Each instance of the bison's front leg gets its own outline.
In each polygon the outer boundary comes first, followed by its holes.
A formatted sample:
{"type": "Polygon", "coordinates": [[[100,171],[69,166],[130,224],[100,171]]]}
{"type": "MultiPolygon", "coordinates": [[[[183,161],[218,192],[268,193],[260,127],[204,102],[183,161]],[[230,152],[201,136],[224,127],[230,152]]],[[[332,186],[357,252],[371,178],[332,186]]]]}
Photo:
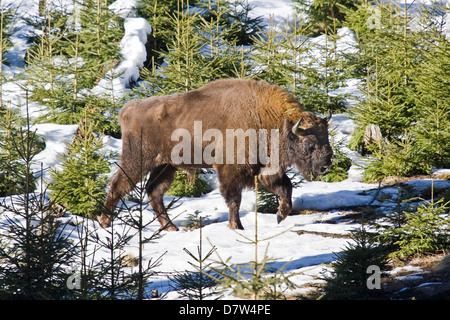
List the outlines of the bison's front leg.
{"type": "Polygon", "coordinates": [[[239,217],[239,211],[241,200],[241,190],[224,190],[222,193],[224,196],[229,209],[229,222],[228,227],[233,230],[239,229],[242,230],[244,229],[239,217]]]}
{"type": "Polygon", "coordinates": [[[109,189],[104,206],[106,210],[98,218],[101,227],[105,228],[110,226],[116,206],[119,202],[122,199],[132,190],[135,184],[139,181],[141,177],[136,171],[126,167],[125,168],[119,167],[118,171],[115,174],[110,182],[109,189]]]}
{"type": "Polygon", "coordinates": [[[161,226],[161,230],[172,231],[178,231],[178,228],[173,224],[168,215],[163,200],[164,194],[170,187],[174,178],[174,175],[176,171],[175,167],[168,165],[164,165],[157,168],[151,172],[149,181],[147,182],[146,187],[149,199],[154,211],[155,215],[161,226]]]}
{"type": "Polygon", "coordinates": [[[278,208],[277,217],[277,222],[279,223],[285,219],[292,211],[292,184],[289,178],[284,173],[282,176],[274,175],[260,175],[259,179],[269,191],[280,197],[280,203],[278,208]]]}

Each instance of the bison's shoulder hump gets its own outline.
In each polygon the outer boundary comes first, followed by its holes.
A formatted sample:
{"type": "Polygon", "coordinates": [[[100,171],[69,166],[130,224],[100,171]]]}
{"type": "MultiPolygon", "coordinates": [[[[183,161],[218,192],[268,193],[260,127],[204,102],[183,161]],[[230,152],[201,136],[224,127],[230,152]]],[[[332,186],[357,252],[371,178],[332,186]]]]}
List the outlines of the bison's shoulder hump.
{"type": "Polygon", "coordinates": [[[137,99],[133,99],[135,100],[131,100],[125,103],[120,110],[119,115],[120,120],[128,115],[129,115],[132,109],[139,104],[139,100],[137,99]]]}
{"type": "Polygon", "coordinates": [[[150,106],[150,103],[146,102],[147,99],[142,100],[138,99],[134,99],[125,103],[121,109],[119,113],[119,121],[121,125],[132,120],[133,118],[138,119],[142,117],[144,113],[144,112],[143,108],[147,110],[146,105],[150,106]]]}

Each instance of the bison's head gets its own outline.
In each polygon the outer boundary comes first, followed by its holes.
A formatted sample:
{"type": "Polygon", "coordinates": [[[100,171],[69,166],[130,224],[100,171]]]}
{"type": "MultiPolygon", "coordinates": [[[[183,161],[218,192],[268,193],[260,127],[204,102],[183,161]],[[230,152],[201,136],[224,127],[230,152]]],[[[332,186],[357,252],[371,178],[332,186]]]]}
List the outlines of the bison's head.
{"type": "Polygon", "coordinates": [[[305,114],[308,118],[306,122],[302,116],[288,133],[288,144],[290,161],[296,165],[305,179],[309,181],[320,175],[326,174],[331,168],[333,162],[331,162],[333,153],[328,138],[328,123],[331,117],[321,118],[316,116],[309,112],[305,114]]]}

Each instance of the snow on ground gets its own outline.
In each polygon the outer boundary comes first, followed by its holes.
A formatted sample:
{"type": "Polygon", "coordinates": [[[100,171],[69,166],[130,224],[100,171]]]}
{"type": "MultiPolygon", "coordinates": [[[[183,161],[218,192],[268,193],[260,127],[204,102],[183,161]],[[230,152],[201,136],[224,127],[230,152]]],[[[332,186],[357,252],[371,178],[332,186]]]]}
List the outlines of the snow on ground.
{"type": "MultiPolygon", "coordinates": [[[[318,282],[317,277],[327,270],[325,265],[335,259],[334,254],[340,251],[349,240],[346,236],[350,231],[359,229],[360,225],[345,217],[354,207],[367,205],[371,202],[385,210],[391,210],[396,204],[392,201],[379,202],[375,197],[378,185],[361,183],[361,167],[365,163],[358,153],[346,148],[350,136],[355,128],[355,124],[344,113],[332,116],[332,127],[336,128],[338,140],[344,140],[344,151],[354,162],[347,180],[335,183],[315,182],[303,182],[293,190],[293,210],[300,213],[307,209],[313,213],[292,215],[277,225],[275,214],[257,213],[258,239],[272,238],[260,244],[258,256],[262,257],[268,244],[268,256],[275,260],[271,266],[281,267],[288,263],[284,272],[292,275],[291,280],[298,286],[318,282]]],[[[170,285],[167,275],[177,271],[194,270],[187,261],[192,261],[183,249],[196,252],[199,242],[200,230],[183,231],[183,226],[188,220],[188,216],[196,211],[213,222],[202,229],[203,234],[204,252],[208,251],[211,245],[217,246],[217,251],[224,260],[230,257],[230,264],[244,264],[254,260],[254,245],[242,243],[243,236],[251,239],[255,238],[255,192],[251,190],[244,191],[242,197],[241,212],[241,220],[246,230],[236,231],[228,229],[228,209],[218,189],[217,177],[213,174],[206,175],[214,189],[209,193],[198,198],[181,198],[178,202],[183,204],[170,212],[173,222],[180,228],[180,232],[164,232],[162,238],[145,245],[145,260],[154,259],[162,256],[161,264],[156,269],[158,275],[151,279],[148,290],[158,289],[159,293],[167,293],[166,299],[179,299],[178,295],[170,285]]],[[[118,68],[122,67],[129,73],[121,79],[120,85],[124,86],[127,81],[136,79],[136,67],[140,65],[143,57],[141,47],[152,27],[132,15],[134,11],[125,5],[127,1],[118,1],[111,7],[128,17],[122,52],[125,59],[118,68]],[[141,49],[133,52],[129,47],[141,49]]],[[[78,126],[73,125],[37,124],[32,127],[46,139],[46,148],[36,156],[33,171],[39,172],[42,163],[43,168],[57,168],[66,145],[72,140],[78,126]]],[[[291,0],[265,1],[251,0],[254,16],[263,16],[266,22],[271,13],[280,19],[285,19],[294,12],[291,0]]],[[[21,67],[26,48],[27,29],[19,29],[13,38],[14,47],[7,59],[11,61],[11,67],[7,69],[9,77],[14,77],[21,67]]],[[[4,95],[9,97],[14,105],[24,105],[24,92],[17,83],[10,82],[3,85],[4,95]]],[[[343,51],[352,50],[353,35],[349,29],[340,30],[342,37],[338,47],[343,51]]],[[[103,138],[106,145],[105,150],[120,153],[121,141],[107,136],[103,138]]],[[[340,89],[339,93],[349,93],[358,95],[358,80],[349,80],[346,87],[340,89]]],[[[431,180],[420,180],[407,182],[420,190],[431,186],[431,180]]],[[[98,223],[68,214],[62,221],[78,220],[98,228],[98,223]]],[[[158,231],[159,225],[156,221],[145,228],[145,238],[158,231]]],[[[126,247],[126,251],[136,255],[138,242],[135,236],[126,247]]],[[[382,189],[382,193],[394,196],[399,192],[395,187],[382,189]]],[[[434,181],[436,187],[449,187],[448,181],[434,181]]],[[[29,3],[30,12],[36,9],[36,2],[24,0],[23,3],[29,3]]],[[[151,221],[153,214],[149,207],[145,216],[146,221],[151,221]]],[[[97,260],[105,256],[107,252],[101,250],[96,253],[97,260]]],[[[31,113],[39,111],[39,106],[31,104],[31,113]]],[[[44,170],[44,182],[49,180],[48,170],[44,170]]],[[[303,293],[310,289],[301,288],[292,293],[303,293]]],[[[120,223],[116,223],[115,228],[119,230],[126,227],[120,223]]],[[[106,230],[99,230],[99,234],[106,237],[106,230]]],[[[166,196],[166,203],[174,198],[166,196]]],[[[73,231],[72,237],[78,233],[73,231]]],[[[315,39],[319,44],[321,39],[315,39]]],[[[213,255],[213,261],[218,259],[213,255]]],[[[19,18],[18,24],[23,23],[19,18]]]]}
{"type": "Polygon", "coordinates": [[[37,124],[30,128],[32,131],[36,131],[36,133],[44,138],[46,144],[44,150],[35,156],[32,168],[36,175],[40,175],[39,172],[41,169],[41,164],[44,171],[43,179],[48,182],[50,181],[49,176],[50,173],[48,169],[57,169],[61,161],[60,157],[64,155],[67,145],[71,143],[74,135],[78,128],[78,125],[63,125],[47,123],[42,124],[37,124]]]}

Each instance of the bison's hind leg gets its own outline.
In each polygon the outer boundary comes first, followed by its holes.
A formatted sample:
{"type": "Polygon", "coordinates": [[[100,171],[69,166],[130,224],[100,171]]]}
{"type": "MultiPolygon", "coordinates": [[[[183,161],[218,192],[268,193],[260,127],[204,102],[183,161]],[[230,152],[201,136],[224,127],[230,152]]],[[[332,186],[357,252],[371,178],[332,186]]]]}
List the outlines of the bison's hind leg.
{"type": "Polygon", "coordinates": [[[241,202],[242,192],[243,186],[240,182],[245,181],[245,174],[241,172],[232,166],[224,165],[222,166],[217,166],[216,168],[220,184],[220,189],[221,193],[224,198],[229,209],[229,222],[228,227],[233,230],[238,229],[243,230],[244,228],[240,220],[239,214],[239,210],[241,202]]]}
{"type": "Polygon", "coordinates": [[[162,165],[151,171],[149,180],[146,185],[146,189],[149,197],[150,203],[152,205],[155,215],[161,226],[161,230],[174,231],[178,231],[178,229],[172,222],[167,214],[167,210],[164,205],[163,198],[165,193],[170,187],[173,181],[176,168],[170,165],[162,165]]]}

